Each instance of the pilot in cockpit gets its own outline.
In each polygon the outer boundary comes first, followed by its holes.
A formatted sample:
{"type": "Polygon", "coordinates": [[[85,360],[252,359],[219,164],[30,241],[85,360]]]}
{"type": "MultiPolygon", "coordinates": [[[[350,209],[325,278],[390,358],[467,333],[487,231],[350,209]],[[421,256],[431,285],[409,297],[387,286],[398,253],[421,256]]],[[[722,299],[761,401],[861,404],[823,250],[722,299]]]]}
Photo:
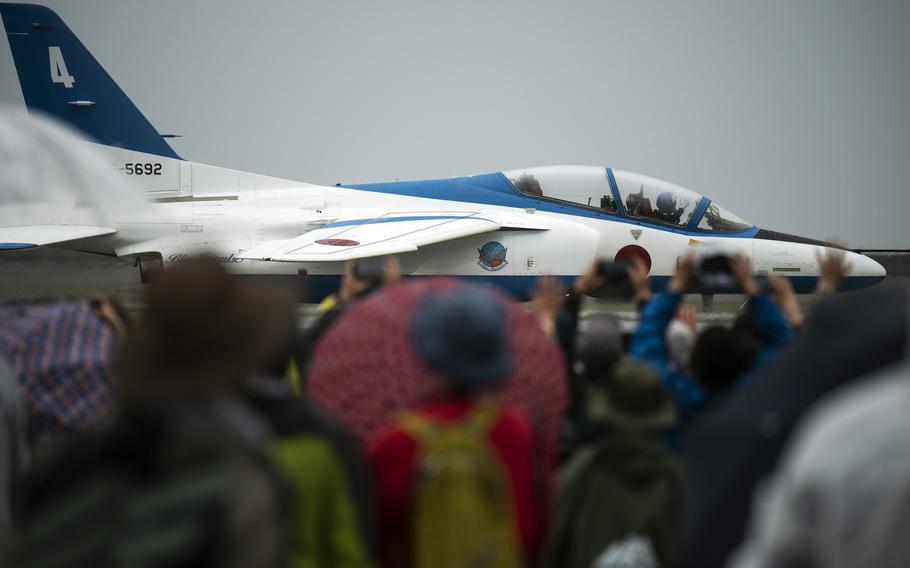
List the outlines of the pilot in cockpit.
{"type": "Polygon", "coordinates": [[[671,191],[664,191],[659,194],[657,198],[657,210],[652,212],[652,217],[658,220],[678,224],[684,211],[684,207],[677,208],[677,200],[671,191]]]}
{"type": "Polygon", "coordinates": [[[544,196],[539,182],[533,175],[527,174],[522,174],[514,183],[515,187],[522,193],[526,195],[539,196],[544,196]]]}

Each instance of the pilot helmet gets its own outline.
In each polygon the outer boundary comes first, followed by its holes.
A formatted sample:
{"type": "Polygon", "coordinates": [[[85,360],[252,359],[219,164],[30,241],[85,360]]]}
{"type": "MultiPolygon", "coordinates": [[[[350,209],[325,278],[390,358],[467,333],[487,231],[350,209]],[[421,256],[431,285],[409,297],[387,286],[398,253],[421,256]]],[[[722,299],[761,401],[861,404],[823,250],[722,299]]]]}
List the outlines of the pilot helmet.
{"type": "Polygon", "coordinates": [[[674,211],[676,207],[676,199],[672,192],[668,191],[664,191],[659,194],[657,198],[657,206],[658,210],[666,212],[674,211]]]}

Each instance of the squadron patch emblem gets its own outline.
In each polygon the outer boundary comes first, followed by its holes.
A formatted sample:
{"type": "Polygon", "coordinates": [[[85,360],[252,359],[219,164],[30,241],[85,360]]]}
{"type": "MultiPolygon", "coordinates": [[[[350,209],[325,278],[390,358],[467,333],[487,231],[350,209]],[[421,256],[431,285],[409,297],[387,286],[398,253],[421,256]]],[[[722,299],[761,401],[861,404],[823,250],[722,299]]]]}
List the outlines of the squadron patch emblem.
{"type": "Polygon", "coordinates": [[[507,252],[507,248],[500,243],[495,241],[486,242],[479,250],[478,248],[479,256],[478,264],[487,271],[498,271],[505,267],[508,263],[506,259],[507,252]]]}

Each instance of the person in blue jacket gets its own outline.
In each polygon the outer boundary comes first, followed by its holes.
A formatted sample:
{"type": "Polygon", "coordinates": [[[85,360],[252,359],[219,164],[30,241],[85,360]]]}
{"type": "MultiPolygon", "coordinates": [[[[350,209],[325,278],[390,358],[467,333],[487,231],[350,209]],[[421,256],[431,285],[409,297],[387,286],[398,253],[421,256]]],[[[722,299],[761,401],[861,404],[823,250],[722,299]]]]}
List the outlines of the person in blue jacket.
{"type": "MultiPolygon", "coordinates": [[[[780,309],[762,290],[752,275],[748,258],[742,254],[730,258],[731,275],[743,294],[749,297],[748,312],[755,333],[747,333],[720,326],[712,326],[701,332],[695,342],[687,368],[681,368],[670,360],[667,352],[666,329],[674,317],[683,294],[695,284],[697,279],[695,256],[691,254],[680,260],[675,274],[667,285],[665,293],[655,295],[646,302],[641,313],[639,325],[630,342],[630,355],[656,367],[661,374],[662,384],[674,401],[679,412],[681,427],[698,410],[704,407],[737,383],[746,380],[751,371],[765,363],[775,351],[789,340],[793,332],[780,309]]],[[[636,263],[630,270],[630,276],[638,298],[647,298],[650,294],[646,265],[636,263]]]]}

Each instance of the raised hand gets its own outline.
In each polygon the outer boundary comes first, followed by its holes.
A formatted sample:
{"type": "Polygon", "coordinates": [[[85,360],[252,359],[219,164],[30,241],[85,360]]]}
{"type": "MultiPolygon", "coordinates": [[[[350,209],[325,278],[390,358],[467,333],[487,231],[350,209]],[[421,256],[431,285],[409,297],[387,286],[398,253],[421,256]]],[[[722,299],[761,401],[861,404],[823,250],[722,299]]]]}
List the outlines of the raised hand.
{"type": "Polygon", "coordinates": [[[596,258],[593,263],[589,266],[587,270],[576,279],[573,285],[573,289],[580,294],[587,294],[605,284],[605,279],[601,276],[597,275],[597,268],[604,259],[596,258]]]}
{"type": "Polygon", "coordinates": [[[743,293],[751,297],[756,296],[760,294],[760,289],[752,274],[750,259],[743,253],[739,251],[736,255],[730,258],[730,266],[732,275],[743,293]]]}
{"type": "Polygon", "coordinates": [[[844,278],[851,268],[851,266],[846,260],[846,256],[844,250],[828,247],[825,251],[824,255],[816,250],[816,257],[819,264],[819,278],[815,293],[822,294],[830,294],[836,292],[839,288],[844,278]]]}
{"type": "Polygon", "coordinates": [[[785,317],[792,327],[796,328],[801,326],[803,322],[803,313],[795,294],[793,288],[792,284],[789,278],[779,273],[773,273],[767,278],[771,289],[769,294],[774,302],[778,305],[785,317]]]}
{"type": "Polygon", "coordinates": [[[631,284],[637,301],[647,301],[651,295],[651,291],[649,279],[649,270],[642,258],[634,257],[628,271],[631,284]]]}
{"type": "Polygon", "coordinates": [[[357,261],[350,260],[345,263],[345,272],[342,278],[341,285],[339,290],[338,297],[341,302],[346,302],[352,300],[357,297],[370,287],[372,282],[368,280],[362,280],[357,278],[354,272],[354,267],[357,261]]]}
{"type": "Polygon", "coordinates": [[[683,293],[694,285],[696,280],[696,266],[694,253],[690,253],[679,259],[676,272],[668,284],[668,289],[672,292],[679,293],[683,293]]]}
{"type": "Polygon", "coordinates": [[[383,284],[386,285],[399,281],[402,277],[400,264],[396,256],[389,256],[384,260],[383,284]]]}
{"type": "Polygon", "coordinates": [[[537,284],[531,295],[532,303],[532,308],[545,332],[551,335],[554,333],[556,317],[564,302],[566,295],[565,290],[561,282],[556,277],[549,275],[538,278],[537,284]]]}

